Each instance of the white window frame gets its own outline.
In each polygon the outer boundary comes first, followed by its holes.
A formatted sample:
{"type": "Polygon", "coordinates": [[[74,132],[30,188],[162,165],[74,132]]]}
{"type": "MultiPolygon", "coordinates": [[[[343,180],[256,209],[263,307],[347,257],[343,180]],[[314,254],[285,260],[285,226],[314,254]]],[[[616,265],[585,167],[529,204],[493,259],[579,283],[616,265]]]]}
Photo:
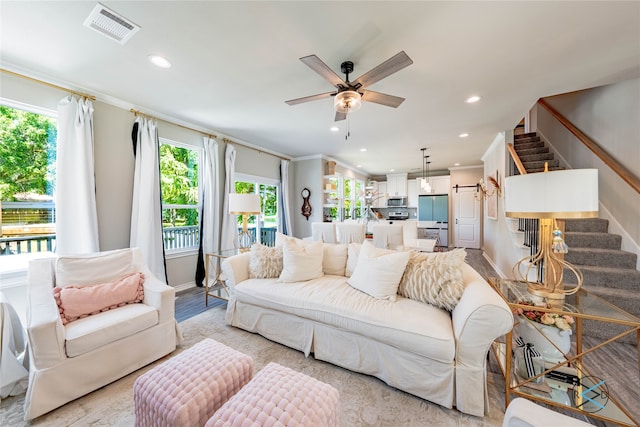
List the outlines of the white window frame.
{"type": "MultiPolygon", "coordinates": [[[[23,275],[27,272],[29,260],[38,257],[45,257],[54,256],[54,252],[44,251],[43,252],[8,255],[4,255],[0,257],[0,289],[23,285],[23,275]]],[[[55,119],[57,124],[58,118],[57,111],[42,107],[2,97],[0,97],[0,104],[7,107],[49,117],[55,119]]],[[[55,184],[54,187],[54,199],[53,203],[54,217],[56,208],[55,199],[55,184]]]]}
{"type": "MultiPolygon", "coordinates": [[[[279,223],[280,225],[282,212],[280,211],[281,205],[281,181],[276,179],[258,176],[242,173],[234,173],[234,180],[237,181],[255,183],[255,190],[256,194],[259,194],[259,185],[262,184],[276,187],[276,202],[278,218],[277,223],[278,226],[277,231],[281,231],[279,228],[279,223]]],[[[261,232],[261,225],[260,221],[256,221],[256,240],[258,240],[261,232]]],[[[235,187],[235,181],[234,183],[234,189],[235,187]]]]}
{"type": "MultiPolygon", "coordinates": [[[[174,146],[180,148],[191,150],[197,153],[198,176],[197,191],[198,196],[196,205],[182,204],[176,204],[162,203],[161,210],[170,209],[189,209],[194,208],[197,210],[198,220],[198,227],[201,228],[202,194],[202,189],[203,179],[202,175],[203,171],[203,147],[188,144],[178,141],[172,140],[167,138],[159,137],[159,144],[161,145],[165,144],[174,146]]],[[[197,254],[199,249],[199,245],[181,248],[169,249],[165,248],[165,254],[168,259],[189,255],[197,254]]],[[[164,226],[163,228],[163,246],[164,244],[164,226]]],[[[203,237],[199,235],[199,240],[203,237]]]]}

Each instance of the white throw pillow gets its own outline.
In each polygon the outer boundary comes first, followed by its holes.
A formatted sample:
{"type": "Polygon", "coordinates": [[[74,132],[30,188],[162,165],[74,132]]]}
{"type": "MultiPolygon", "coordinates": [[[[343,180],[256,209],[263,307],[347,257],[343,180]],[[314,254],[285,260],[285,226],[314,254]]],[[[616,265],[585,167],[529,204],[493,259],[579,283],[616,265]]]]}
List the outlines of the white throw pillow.
{"type": "Polygon", "coordinates": [[[462,268],[465,262],[466,252],[463,248],[459,248],[449,252],[426,254],[428,253],[412,253],[398,289],[398,294],[408,298],[427,303],[451,311],[455,308],[464,291],[464,284],[462,268]]]}
{"type": "Polygon", "coordinates": [[[84,286],[108,282],[116,280],[135,272],[133,264],[133,256],[130,248],[88,254],[61,256],[57,258],[56,265],[56,286],[60,287],[73,286],[84,286]]]}
{"type": "Polygon", "coordinates": [[[348,244],[340,244],[324,243],[323,268],[324,274],[341,276],[345,276],[345,271],[347,260],[348,244]]]}
{"type": "Polygon", "coordinates": [[[350,243],[348,246],[347,262],[345,272],[345,277],[351,277],[356,268],[362,244],[358,243],[350,243]]]}
{"type": "Polygon", "coordinates": [[[395,301],[398,287],[408,261],[410,252],[395,251],[376,248],[366,240],[362,245],[359,256],[356,268],[352,276],[348,279],[348,283],[355,288],[370,295],[375,298],[395,301]]]}
{"type": "Polygon", "coordinates": [[[283,270],[283,254],[282,247],[269,247],[259,244],[253,244],[250,252],[249,273],[249,278],[278,278],[283,270]]]}
{"type": "Polygon", "coordinates": [[[314,242],[305,242],[299,239],[289,238],[282,240],[283,258],[283,269],[279,279],[282,282],[294,282],[311,280],[323,276],[323,265],[324,245],[322,241],[314,242]]]}

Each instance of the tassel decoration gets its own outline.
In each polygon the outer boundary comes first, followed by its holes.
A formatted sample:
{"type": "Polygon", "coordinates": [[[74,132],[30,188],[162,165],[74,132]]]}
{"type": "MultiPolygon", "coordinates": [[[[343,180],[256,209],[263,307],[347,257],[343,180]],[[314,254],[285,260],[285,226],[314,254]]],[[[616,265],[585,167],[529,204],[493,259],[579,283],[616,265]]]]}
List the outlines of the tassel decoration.
{"type": "Polygon", "coordinates": [[[562,237],[562,231],[557,228],[555,228],[553,232],[552,249],[554,253],[561,253],[563,254],[568,253],[568,247],[562,237]]]}

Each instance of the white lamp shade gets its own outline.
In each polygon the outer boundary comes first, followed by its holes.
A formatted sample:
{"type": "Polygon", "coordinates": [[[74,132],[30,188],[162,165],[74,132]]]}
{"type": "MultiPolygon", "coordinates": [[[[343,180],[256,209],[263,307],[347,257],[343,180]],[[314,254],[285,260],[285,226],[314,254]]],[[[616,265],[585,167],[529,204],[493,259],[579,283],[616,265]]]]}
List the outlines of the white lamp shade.
{"type": "Polygon", "coordinates": [[[257,194],[247,194],[229,193],[229,213],[233,215],[248,214],[260,214],[260,196],[257,194]]]}
{"type": "Polygon", "coordinates": [[[506,217],[523,218],[590,218],[598,216],[598,169],[572,169],[512,176],[505,178],[504,201],[506,217]]]}

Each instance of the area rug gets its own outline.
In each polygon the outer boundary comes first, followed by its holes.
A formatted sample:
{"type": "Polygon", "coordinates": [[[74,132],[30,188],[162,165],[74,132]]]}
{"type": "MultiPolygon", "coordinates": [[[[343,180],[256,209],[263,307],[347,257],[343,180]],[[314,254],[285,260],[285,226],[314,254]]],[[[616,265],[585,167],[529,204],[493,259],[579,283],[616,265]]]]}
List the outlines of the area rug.
{"type": "Polygon", "coordinates": [[[503,379],[497,374],[488,373],[490,406],[489,413],[484,419],[463,414],[454,409],[447,409],[396,389],[373,377],[355,373],[315,359],[311,356],[307,358],[300,352],[270,341],[260,336],[223,324],[225,306],[218,306],[180,323],[185,341],[174,353],[107,386],[63,406],[29,423],[22,421],[24,395],[4,399],[0,404],[0,423],[4,426],[130,426],[134,425],[133,385],[136,378],[157,364],[173,356],[207,337],[214,339],[253,357],[256,371],[273,361],[333,385],[340,393],[340,426],[501,426],[504,415],[503,379]]]}

